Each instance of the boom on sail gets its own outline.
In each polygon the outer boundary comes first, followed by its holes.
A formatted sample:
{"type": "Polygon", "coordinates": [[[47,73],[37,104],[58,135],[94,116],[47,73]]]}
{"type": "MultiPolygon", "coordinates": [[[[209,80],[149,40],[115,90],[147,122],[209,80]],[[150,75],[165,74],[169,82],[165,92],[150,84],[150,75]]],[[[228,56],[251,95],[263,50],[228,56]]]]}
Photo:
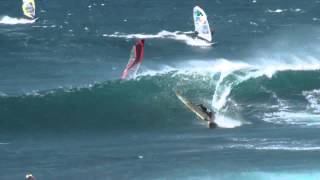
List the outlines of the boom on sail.
{"type": "Polygon", "coordinates": [[[213,41],[212,40],[212,35],[211,31],[207,18],[207,16],[203,9],[202,10],[199,6],[195,6],[193,9],[193,14],[195,30],[197,32],[197,36],[201,39],[205,40],[209,42],[213,41]]]}

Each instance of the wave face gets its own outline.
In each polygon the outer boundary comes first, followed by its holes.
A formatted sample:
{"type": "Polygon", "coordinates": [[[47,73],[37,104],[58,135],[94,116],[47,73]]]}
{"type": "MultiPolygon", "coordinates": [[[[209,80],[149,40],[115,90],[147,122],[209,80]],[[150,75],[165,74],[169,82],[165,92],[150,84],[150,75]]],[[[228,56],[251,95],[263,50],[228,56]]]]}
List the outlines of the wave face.
{"type": "Polygon", "coordinates": [[[217,124],[223,128],[234,128],[244,124],[267,123],[287,125],[312,126],[320,126],[318,92],[320,88],[319,81],[320,72],[314,64],[308,64],[296,66],[291,65],[285,66],[278,65],[274,67],[262,67],[250,65],[242,62],[233,62],[223,59],[211,62],[204,62],[192,61],[185,63],[186,67],[177,69],[173,67],[167,67],[160,71],[145,70],[135,80],[123,81],[116,80],[99,83],[79,88],[65,88],[49,91],[37,91],[24,95],[13,96],[3,95],[0,102],[1,106],[1,126],[2,130],[49,130],[57,131],[62,130],[76,131],[80,130],[113,131],[129,130],[174,129],[190,128],[194,125],[192,120],[188,121],[184,119],[193,119],[174,95],[174,90],[181,90],[185,96],[198,103],[203,103],[215,110],[217,114],[217,124]]]}

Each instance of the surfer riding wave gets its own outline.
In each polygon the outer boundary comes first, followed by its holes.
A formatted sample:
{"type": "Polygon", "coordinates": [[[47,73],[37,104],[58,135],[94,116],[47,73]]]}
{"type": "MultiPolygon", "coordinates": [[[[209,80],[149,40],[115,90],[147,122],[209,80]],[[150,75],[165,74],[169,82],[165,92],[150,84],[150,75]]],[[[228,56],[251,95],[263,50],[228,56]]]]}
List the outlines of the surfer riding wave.
{"type": "Polygon", "coordinates": [[[194,113],[199,120],[202,120],[207,122],[209,128],[213,128],[217,127],[217,124],[215,122],[215,116],[214,112],[202,104],[199,104],[197,105],[192,102],[183,96],[181,94],[179,91],[176,91],[176,95],[179,100],[192,112],[194,113]]]}
{"type": "Polygon", "coordinates": [[[210,120],[207,120],[208,124],[208,127],[211,128],[215,128],[217,126],[215,122],[214,124],[215,117],[215,113],[213,111],[206,107],[202,104],[198,104],[197,106],[201,109],[201,111],[208,115],[210,118],[210,120]]]}

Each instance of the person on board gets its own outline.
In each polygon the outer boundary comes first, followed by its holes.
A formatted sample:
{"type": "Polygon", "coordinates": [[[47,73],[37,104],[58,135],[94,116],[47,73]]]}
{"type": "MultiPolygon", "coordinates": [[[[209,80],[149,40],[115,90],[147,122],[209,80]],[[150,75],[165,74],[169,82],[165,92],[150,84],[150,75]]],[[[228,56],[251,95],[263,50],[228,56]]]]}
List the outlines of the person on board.
{"type": "Polygon", "coordinates": [[[36,179],[32,174],[31,172],[28,172],[25,177],[25,180],[36,180],[36,179]]]}
{"type": "Polygon", "coordinates": [[[135,52],[136,50],[136,55],[135,59],[132,64],[131,64],[126,68],[129,69],[130,69],[142,60],[144,55],[144,49],[143,51],[144,45],[144,41],[146,40],[142,39],[140,41],[139,39],[136,43],[136,47],[135,52]]]}
{"type": "Polygon", "coordinates": [[[207,120],[208,124],[209,129],[210,128],[214,128],[217,127],[216,123],[214,122],[215,118],[215,113],[213,111],[206,107],[202,104],[201,104],[196,105],[200,108],[200,110],[206,114],[210,117],[210,120],[207,120]]]}
{"type": "Polygon", "coordinates": [[[138,40],[134,46],[134,56],[132,56],[130,57],[130,61],[128,65],[126,67],[124,71],[122,72],[121,79],[125,79],[128,75],[130,70],[136,66],[139,62],[141,64],[143,60],[144,54],[144,39],[140,39],[142,40],[138,40]]]}
{"type": "MultiPolygon", "coordinates": [[[[197,31],[193,31],[195,32],[191,35],[193,39],[198,38],[204,40],[206,40],[200,37],[198,37],[199,32],[197,31]]],[[[214,29],[210,29],[211,31],[211,35],[213,38],[215,31],[214,29]]]]}
{"type": "Polygon", "coordinates": [[[35,13],[34,15],[35,10],[33,5],[32,2],[22,2],[24,3],[23,5],[23,9],[25,17],[26,18],[30,20],[34,20],[35,18],[35,13]]]}

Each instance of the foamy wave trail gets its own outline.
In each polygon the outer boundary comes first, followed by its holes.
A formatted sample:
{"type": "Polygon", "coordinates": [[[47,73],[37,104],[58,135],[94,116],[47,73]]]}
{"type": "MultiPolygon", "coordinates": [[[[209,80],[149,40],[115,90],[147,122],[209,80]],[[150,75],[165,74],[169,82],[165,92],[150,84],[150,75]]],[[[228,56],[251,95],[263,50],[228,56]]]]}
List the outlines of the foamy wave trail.
{"type": "Polygon", "coordinates": [[[291,9],[273,9],[275,10],[269,9],[267,11],[268,13],[277,14],[275,13],[281,14],[279,13],[289,12],[287,11],[294,13],[298,13],[303,12],[303,10],[299,8],[294,8],[296,9],[293,8],[289,8],[291,9]]]}
{"type": "Polygon", "coordinates": [[[273,10],[269,9],[266,11],[269,13],[282,13],[287,11],[287,9],[277,9],[273,10]]]}
{"type": "Polygon", "coordinates": [[[212,45],[212,43],[209,43],[203,40],[197,38],[193,38],[189,35],[193,32],[192,31],[184,32],[178,31],[172,32],[164,30],[156,34],[127,34],[116,32],[112,34],[103,34],[104,37],[115,38],[134,39],[170,39],[174,40],[183,41],[187,44],[191,46],[197,46],[204,47],[208,47],[212,45]]]}
{"type": "Polygon", "coordinates": [[[31,24],[35,22],[36,20],[37,19],[29,20],[31,19],[19,18],[14,18],[7,16],[5,16],[0,19],[0,24],[14,25],[19,24],[31,24]]]}
{"type": "Polygon", "coordinates": [[[219,126],[217,127],[224,128],[233,128],[241,126],[243,123],[242,121],[233,119],[234,118],[229,117],[225,115],[220,114],[216,114],[215,121],[215,123],[219,126]]]}
{"type": "Polygon", "coordinates": [[[285,124],[292,125],[311,126],[315,126],[320,127],[320,117],[319,115],[306,112],[302,112],[282,111],[278,111],[280,112],[266,113],[264,119],[264,121],[276,124],[285,124]]]}
{"type": "Polygon", "coordinates": [[[262,138],[264,139],[256,138],[232,138],[233,144],[229,145],[228,145],[224,148],[241,149],[247,149],[269,151],[276,151],[280,150],[285,151],[320,151],[319,141],[315,141],[297,140],[286,138],[274,139],[262,138]]]}

